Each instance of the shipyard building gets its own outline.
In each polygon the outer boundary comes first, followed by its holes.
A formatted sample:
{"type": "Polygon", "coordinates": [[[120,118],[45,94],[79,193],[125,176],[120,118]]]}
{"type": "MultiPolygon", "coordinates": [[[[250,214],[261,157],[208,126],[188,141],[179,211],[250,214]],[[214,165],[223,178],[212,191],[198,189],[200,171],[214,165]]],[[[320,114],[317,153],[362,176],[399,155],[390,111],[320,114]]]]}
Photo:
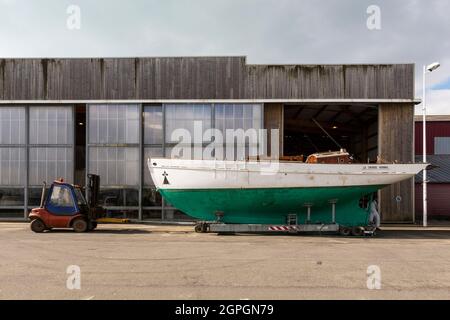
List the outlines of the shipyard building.
{"type": "MultiPolygon", "coordinates": [[[[146,159],[151,156],[169,156],[177,141],[172,141],[172,132],[178,128],[194,131],[194,121],[201,122],[203,128],[238,129],[279,129],[279,155],[306,155],[320,151],[337,150],[336,143],[346,149],[358,162],[373,163],[377,160],[408,163],[414,161],[414,80],[414,64],[326,65],[249,65],[244,57],[165,57],[151,58],[0,59],[0,219],[25,219],[30,209],[39,205],[42,182],[62,177],[67,181],[84,186],[88,172],[101,175],[101,202],[112,216],[141,220],[160,220],[173,221],[190,219],[162,199],[155,189],[146,166],[146,159]],[[324,128],[333,139],[325,134],[324,128]]],[[[380,211],[383,222],[411,222],[415,220],[414,183],[412,179],[388,187],[379,192],[380,211]]]]}

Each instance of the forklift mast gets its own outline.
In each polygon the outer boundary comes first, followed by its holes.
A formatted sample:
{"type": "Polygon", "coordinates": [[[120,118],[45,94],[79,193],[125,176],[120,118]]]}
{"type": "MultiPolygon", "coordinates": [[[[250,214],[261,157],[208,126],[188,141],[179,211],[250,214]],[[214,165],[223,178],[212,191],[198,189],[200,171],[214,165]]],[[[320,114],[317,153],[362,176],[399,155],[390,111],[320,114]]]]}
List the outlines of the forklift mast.
{"type": "Polygon", "coordinates": [[[100,176],[95,174],[89,174],[87,175],[88,179],[88,183],[86,192],[87,202],[88,200],[88,205],[90,208],[94,208],[98,205],[98,201],[100,184],[100,176]]]}

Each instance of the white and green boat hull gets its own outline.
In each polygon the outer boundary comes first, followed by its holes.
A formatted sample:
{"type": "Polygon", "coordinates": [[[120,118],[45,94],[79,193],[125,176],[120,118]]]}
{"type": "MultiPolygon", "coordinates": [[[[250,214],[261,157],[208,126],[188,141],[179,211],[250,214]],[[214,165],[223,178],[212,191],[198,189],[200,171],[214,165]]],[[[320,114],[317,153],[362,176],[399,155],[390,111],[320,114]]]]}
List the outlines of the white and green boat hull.
{"type": "Polygon", "coordinates": [[[297,215],[298,224],[307,222],[307,206],[311,205],[310,223],[332,223],[332,206],[330,202],[335,202],[335,222],[348,226],[365,226],[368,221],[368,209],[360,207],[360,199],[375,192],[385,186],[411,177],[424,168],[427,164],[381,165],[346,164],[342,165],[291,163],[279,163],[276,170],[269,172],[260,169],[263,164],[266,168],[270,165],[258,162],[236,162],[170,159],[149,159],[148,165],[155,184],[162,195],[170,204],[196,219],[214,222],[219,214],[223,223],[262,224],[285,224],[288,215],[297,215]]]}

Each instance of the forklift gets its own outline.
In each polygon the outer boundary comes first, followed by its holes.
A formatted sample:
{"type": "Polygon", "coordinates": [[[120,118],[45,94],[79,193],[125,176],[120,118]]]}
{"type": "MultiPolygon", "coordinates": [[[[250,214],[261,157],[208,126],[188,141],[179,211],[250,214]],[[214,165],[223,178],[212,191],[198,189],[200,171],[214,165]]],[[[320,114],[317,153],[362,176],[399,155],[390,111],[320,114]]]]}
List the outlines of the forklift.
{"type": "Polygon", "coordinates": [[[101,218],[105,217],[106,210],[97,204],[98,200],[100,183],[100,176],[93,174],[88,174],[88,183],[86,191],[86,197],[83,195],[81,187],[67,183],[61,179],[54,181],[50,187],[46,196],[46,184],[44,181],[41,197],[40,207],[32,209],[29,215],[31,222],[30,227],[32,231],[39,233],[56,228],[71,228],[76,232],[81,232],[92,231],[97,227],[97,223],[101,218]]]}

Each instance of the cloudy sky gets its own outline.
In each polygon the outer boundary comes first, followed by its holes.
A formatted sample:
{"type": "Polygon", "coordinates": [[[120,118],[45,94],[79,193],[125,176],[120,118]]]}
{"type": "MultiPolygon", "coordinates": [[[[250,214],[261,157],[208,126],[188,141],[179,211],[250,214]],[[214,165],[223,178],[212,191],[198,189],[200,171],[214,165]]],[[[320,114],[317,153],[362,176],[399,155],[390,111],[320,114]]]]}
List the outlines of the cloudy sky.
{"type": "Polygon", "coordinates": [[[0,57],[84,57],[161,56],[246,55],[248,63],[416,63],[416,97],[422,98],[422,66],[438,60],[442,67],[427,76],[427,92],[429,112],[436,114],[450,114],[450,0],[329,0],[313,1],[291,0],[102,0],[0,0],[0,57]],[[371,4],[380,7],[380,30],[370,30],[367,26],[367,19],[373,16],[366,11],[371,4]],[[80,8],[80,28],[70,29],[67,24],[74,26],[74,11],[67,10],[72,4],[80,8]]]}

